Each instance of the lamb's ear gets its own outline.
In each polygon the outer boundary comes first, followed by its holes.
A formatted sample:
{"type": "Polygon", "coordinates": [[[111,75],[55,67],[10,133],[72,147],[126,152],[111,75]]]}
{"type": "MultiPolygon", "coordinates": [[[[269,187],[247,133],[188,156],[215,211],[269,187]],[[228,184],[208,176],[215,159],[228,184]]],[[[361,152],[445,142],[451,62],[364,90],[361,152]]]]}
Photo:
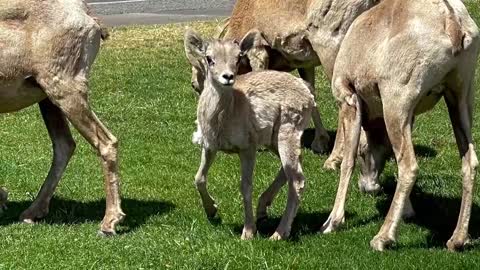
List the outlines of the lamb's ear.
{"type": "Polygon", "coordinates": [[[194,31],[188,28],[185,34],[184,43],[186,55],[192,65],[197,65],[200,60],[205,56],[205,43],[201,37],[194,31]]]}
{"type": "Polygon", "coordinates": [[[256,29],[252,29],[245,35],[240,43],[240,48],[243,54],[244,54],[249,50],[254,47],[261,46],[268,46],[268,42],[266,40],[264,36],[260,31],[256,29]]]}

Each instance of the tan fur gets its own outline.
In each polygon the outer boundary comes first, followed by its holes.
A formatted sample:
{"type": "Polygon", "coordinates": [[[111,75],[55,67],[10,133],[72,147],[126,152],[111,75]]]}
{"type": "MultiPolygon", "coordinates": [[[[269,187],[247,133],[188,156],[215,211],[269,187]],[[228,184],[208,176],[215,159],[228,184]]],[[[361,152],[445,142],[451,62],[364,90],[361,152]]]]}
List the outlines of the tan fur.
{"type": "Polygon", "coordinates": [[[254,236],[256,229],[253,217],[252,196],[252,181],[256,152],[259,147],[266,147],[279,155],[282,166],[276,179],[269,188],[261,196],[257,210],[257,218],[263,218],[274,197],[285,183],[289,183],[289,194],[284,215],[276,231],[271,239],[283,239],[289,236],[291,225],[295,216],[304,186],[304,178],[300,162],[301,148],[300,142],[302,134],[310,119],[315,103],[310,87],[306,82],[287,73],[272,71],[253,72],[237,76],[239,56],[245,43],[252,44],[253,35],[247,35],[239,46],[231,41],[217,41],[205,42],[193,32],[187,32],[185,40],[186,51],[192,65],[203,65],[197,69],[206,71],[204,87],[198,103],[197,118],[202,137],[202,162],[194,180],[201,197],[205,211],[210,218],[216,214],[216,204],[206,189],[207,173],[217,151],[240,154],[242,173],[241,189],[244,200],[245,214],[245,223],[241,239],[249,239],[254,236]]]}
{"type": "Polygon", "coordinates": [[[409,198],[418,170],[411,135],[414,116],[429,110],[444,96],[446,102],[462,162],[463,186],[462,203],[456,229],[447,244],[449,250],[456,250],[463,247],[468,241],[468,228],[472,204],[473,184],[478,163],[471,135],[474,94],[474,75],[480,48],[480,38],[477,26],[460,0],[430,0],[426,1],[406,0],[384,0],[377,6],[358,17],[349,30],[342,44],[336,60],[332,84],[334,96],[342,106],[341,115],[357,115],[343,118],[344,156],[342,163],[339,187],[334,207],[327,221],[321,229],[325,232],[334,231],[344,220],[344,207],[348,186],[355,162],[355,155],[360,139],[361,126],[365,131],[367,144],[359,147],[365,156],[362,170],[362,174],[377,176],[382,171],[386,157],[385,153],[393,149],[398,166],[398,177],[397,186],[393,200],[382,227],[370,244],[376,250],[382,251],[395,241],[401,217],[414,214],[409,198]],[[468,41],[468,46],[460,45],[459,36],[468,41]],[[444,24],[447,20],[455,22],[452,29],[444,24]]]}
{"type": "Polygon", "coordinates": [[[97,151],[101,159],[105,176],[106,204],[106,213],[100,229],[103,234],[115,234],[115,225],[125,217],[120,206],[118,164],[118,141],[98,119],[91,110],[88,100],[88,78],[91,67],[99,49],[102,31],[97,19],[90,16],[85,2],[81,0],[47,1],[34,0],[10,0],[0,2],[0,113],[16,111],[38,103],[53,144],[54,157],[49,173],[37,197],[31,206],[21,214],[21,221],[31,223],[47,214],[50,200],[74,150],[75,144],[68,126],[67,118],[97,151]]]}

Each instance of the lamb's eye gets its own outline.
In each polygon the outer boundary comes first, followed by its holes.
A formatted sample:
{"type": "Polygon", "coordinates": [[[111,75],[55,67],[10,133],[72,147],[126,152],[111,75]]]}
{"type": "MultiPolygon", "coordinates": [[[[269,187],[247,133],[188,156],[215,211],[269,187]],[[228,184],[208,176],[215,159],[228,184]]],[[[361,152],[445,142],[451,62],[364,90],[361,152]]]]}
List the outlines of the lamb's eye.
{"type": "Polygon", "coordinates": [[[211,57],[210,56],[206,56],[206,59],[209,66],[213,66],[215,63],[211,57]]]}

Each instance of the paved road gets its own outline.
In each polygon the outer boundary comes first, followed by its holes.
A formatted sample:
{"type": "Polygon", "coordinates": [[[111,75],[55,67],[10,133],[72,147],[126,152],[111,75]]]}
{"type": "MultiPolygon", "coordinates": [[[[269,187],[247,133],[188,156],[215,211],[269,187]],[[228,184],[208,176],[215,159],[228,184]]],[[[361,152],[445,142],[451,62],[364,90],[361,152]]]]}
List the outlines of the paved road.
{"type": "Polygon", "coordinates": [[[227,17],[230,13],[236,0],[86,0],[89,4],[107,25],[114,26],[134,24],[158,24],[189,21],[204,20],[221,17],[227,17]]]}

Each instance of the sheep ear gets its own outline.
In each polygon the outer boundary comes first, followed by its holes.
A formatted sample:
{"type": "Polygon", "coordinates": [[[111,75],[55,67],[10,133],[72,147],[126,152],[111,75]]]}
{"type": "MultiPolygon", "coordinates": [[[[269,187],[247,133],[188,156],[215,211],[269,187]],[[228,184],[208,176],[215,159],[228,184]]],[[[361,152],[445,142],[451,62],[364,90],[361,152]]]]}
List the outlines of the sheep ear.
{"type": "Polygon", "coordinates": [[[205,55],[205,43],[203,39],[194,31],[190,29],[188,29],[185,34],[184,44],[185,48],[186,55],[192,65],[197,65],[197,64],[205,55]]]}
{"type": "Polygon", "coordinates": [[[260,31],[256,29],[252,29],[245,35],[240,43],[240,48],[243,54],[244,54],[249,50],[254,47],[259,46],[263,46],[268,45],[263,35],[260,31]]]}

